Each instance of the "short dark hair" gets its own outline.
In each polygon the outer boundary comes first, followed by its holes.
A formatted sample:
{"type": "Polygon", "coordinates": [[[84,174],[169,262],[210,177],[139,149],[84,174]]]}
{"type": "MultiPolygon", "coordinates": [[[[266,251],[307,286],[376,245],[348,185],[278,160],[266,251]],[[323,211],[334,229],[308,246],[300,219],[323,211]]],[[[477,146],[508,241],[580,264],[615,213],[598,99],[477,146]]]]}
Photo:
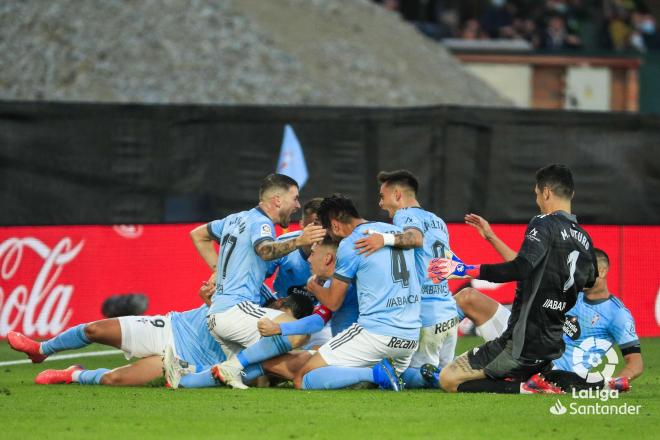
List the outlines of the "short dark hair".
{"type": "Polygon", "coordinates": [[[298,187],[298,183],[290,177],[282,174],[272,173],[274,174],[270,174],[263,179],[260,186],[259,197],[261,199],[264,193],[269,190],[274,189],[281,189],[287,191],[293,186],[298,187]]]}
{"type": "Polygon", "coordinates": [[[343,223],[348,223],[353,218],[361,218],[353,202],[347,197],[341,194],[333,194],[332,196],[324,198],[321,203],[318,213],[321,223],[324,228],[329,229],[331,225],[331,220],[334,219],[343,223]]]}
{"type": "Polygon", "coordinates": [[[571,171],[566,165],[560,164],[552,164],[538,170],[536,174],[536,185],[541,192],[546,186],[558,197],[569,200],[573,197],[574,191],[574,186],[573,177],[571,171]]]}
{"type": "Polygon", "coordinates": [[[419,183],[417,177],[413,173],[409,171],[404,169],[392,171],[389,172],[385,171],[378,172],[377,179],[380,184],[386,183],[388,185],[399,185],[410,188],[416,194],[419,188],[419,183]]]}
{"type": "Polygon", "coordinates": [[[317,198],[313,198],[308,201],[304,204],[302,209],[303,213],[303,215],[308,216],[312,214],[318,214],[319,209],[324,198],[318,197],[317,198]]]}
{"type": "Polygon", "coordinates": [[[336,249],[338,248],[339,242],[333,238],[333,237],[328,234],[326,234],[322,241],[318,244],[321,246],[327,246],[336,249]]]}
{"type": "Polygon", "coordinates": [[[312,300],[309,296],[299,293],[292,293],[283,299],[282,305],[290,310],[296,319],[300,319],[312,314],[314,309],[314,305],[312,300]]]}
{"type": "Polygon", "coordinates": [[[598,248],[594,248],[594,253],[598,261],[603,261],[608,268],[610,265],[609,257],[608,256],[603,250],[598,248]]]}

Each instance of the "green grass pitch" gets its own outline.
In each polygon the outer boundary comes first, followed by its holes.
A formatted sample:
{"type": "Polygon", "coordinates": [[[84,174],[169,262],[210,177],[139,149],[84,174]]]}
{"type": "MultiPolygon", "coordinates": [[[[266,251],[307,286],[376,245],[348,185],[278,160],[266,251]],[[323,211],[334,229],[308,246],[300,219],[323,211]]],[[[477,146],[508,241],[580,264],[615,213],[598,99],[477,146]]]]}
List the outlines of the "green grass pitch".
{"type": "MultiPolygon", "coordinates": [[[[608,402],[573,398],[569,395],[558,398],[566,408],[571,404],[641,405],[640,415],[552,415],[548,410],[558,400],[556,396],[530,395],[449,395],[436,390],[408,391],[397,393],[374,390],[301,391],[279,388],[236,391],[229,389],[171,390],[160,387],[126,388],[70,385],[36,386],[33,377],[44,368],[63,368],[73,363],[81,363],[88,368],[113,367],[126,363],[121,355],[60,360],[37,365],[27,364],[0,367],[0,439],[48,439],[73,438],[152,439],[189,438],[330,439],[337,440],[373,438],[384,439],[440,438],[580,440],[584,439],[659,438],[660,426],[660,339],[644,339],[641,344],[646,367],[644,375],[635,382],[631,392],[608,402]]],[[[23,358],[3,341],[0,345],[0,362],[23,358]]],[[[458,352],[479,344],[481,339],[464,337],[459,339],[458,352]]],[[[86,350],[98,350],[103,348],[93,345],[86,350]]]]}

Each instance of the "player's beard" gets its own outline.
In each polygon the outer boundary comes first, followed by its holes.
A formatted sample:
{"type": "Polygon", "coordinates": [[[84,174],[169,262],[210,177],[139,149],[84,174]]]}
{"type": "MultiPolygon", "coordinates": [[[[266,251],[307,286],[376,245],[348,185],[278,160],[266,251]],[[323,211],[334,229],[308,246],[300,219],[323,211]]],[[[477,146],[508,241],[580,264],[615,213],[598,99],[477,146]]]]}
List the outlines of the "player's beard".
{"type": "Polygon", "coordinates": [[[281,215],[279,225],[283,228],[288,228],[293,211],[291,211],[286,214],[287,215],[281,215]]]}

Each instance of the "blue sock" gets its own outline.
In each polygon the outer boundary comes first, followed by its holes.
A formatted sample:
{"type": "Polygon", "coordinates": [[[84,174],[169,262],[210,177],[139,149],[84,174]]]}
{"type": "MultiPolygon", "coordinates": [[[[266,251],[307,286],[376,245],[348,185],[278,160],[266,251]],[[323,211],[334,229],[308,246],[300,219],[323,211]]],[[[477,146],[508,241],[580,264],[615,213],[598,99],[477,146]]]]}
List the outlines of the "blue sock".
{"type": "Polygon", "coordinates": [[[111,370],[104,368],[94,370],[85,370],[81,371],[78,378],[78,382],[83,385],[96,385],[100,384],[101,380],[104,375],[111,370]]]}
{"type": "Polygon", "coordinates": [[[261,364],[257,363],[258,364],[251,364],[246,367],[243,371],[244,375],[243,380],[244,383],[248,383],[265,374],[261,364]]]}
{"type": "Polygon", "coordinates": [[[180,382],[180,386],[187,388],[195,388],[214,387],[222,385],[214,379],[211,373],[211,369],[208,369],[198,373],[193,373],[182,376],[180,382]]]}
{"type": "Polygon", "coordinates": [[[408,367],[403,373],[401,377],[404,383],[406,389],[411,389],[430,388],[431,386],[424,378],[421,373],[419,368],[408,367]]]}
{"type": "Polygon", "coordinates": [[[41,343],[41,350],[43,354],[48,355],[65,350],[81,348],[90,344],[92,342],[86,337],[85,330],[86,324],[81,324],[67,330],[55,337],[45,342],[41,343]]]}
{"type": "Polygon", "coordinates": [[[251,364],[258,363],[275,357],[288,352],[292,350],[292,345],[286,336],[277,335],[270,337],[264,337],[254,344],[240,352],[237,356],[238,360],[244,368],[251,364]]]}
{"type": "Polygon", "coordinates": [[[373,382],[373,373],[371,368],[367,367],[363,368],[359,367],[346,367],[326,366],[308,372],[303,378],[303,389],[335,389],[344,388],[360,382],[373,382]]]}

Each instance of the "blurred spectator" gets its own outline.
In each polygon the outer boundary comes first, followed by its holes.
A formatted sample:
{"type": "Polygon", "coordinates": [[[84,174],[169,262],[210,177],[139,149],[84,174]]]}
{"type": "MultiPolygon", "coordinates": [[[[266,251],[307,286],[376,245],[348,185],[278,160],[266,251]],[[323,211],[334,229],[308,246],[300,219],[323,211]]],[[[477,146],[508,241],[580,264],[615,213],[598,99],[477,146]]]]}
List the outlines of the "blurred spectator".
{"type": "Polygon", "coordinates": [[[580,47],[581,42],[578,36],[569,33],[566,27],[565,20],[561,15],[553,15],[548,21],[542,40],[542,48],[553,51],[580,47]]]}
{"type": "Polygon", "coordinates": [[[488,35],[483,31],[479,22],[475,19],[468,19],[465,23],[461,32],[460,38],[466,40],[474,40],[487,39],[488,35]]]}
{"type": "Polygon", "coordinates": [[[507,3],[506,0],[490,0],[487,8],[482,18],[481,23],[483,28],[490,38],[512,38],[514,35],[513,26],[513,19],[515,8],[513,5],[507,3]]]}
{"type": "Polygon", "coordinates": [[[588,50],[611,49],[619,51],[634,50],[642,52],[650,50],[660,50],[660,33],[656,28],[657,22],[649,12],[643,0],[374,0],[388,9],[399,12],[405,20],[411,21],[422,33],[436,40],[455,38],[470,40],[497,39],[526,40],[533,48],[554,51],[581,48],[588,50]]]}

